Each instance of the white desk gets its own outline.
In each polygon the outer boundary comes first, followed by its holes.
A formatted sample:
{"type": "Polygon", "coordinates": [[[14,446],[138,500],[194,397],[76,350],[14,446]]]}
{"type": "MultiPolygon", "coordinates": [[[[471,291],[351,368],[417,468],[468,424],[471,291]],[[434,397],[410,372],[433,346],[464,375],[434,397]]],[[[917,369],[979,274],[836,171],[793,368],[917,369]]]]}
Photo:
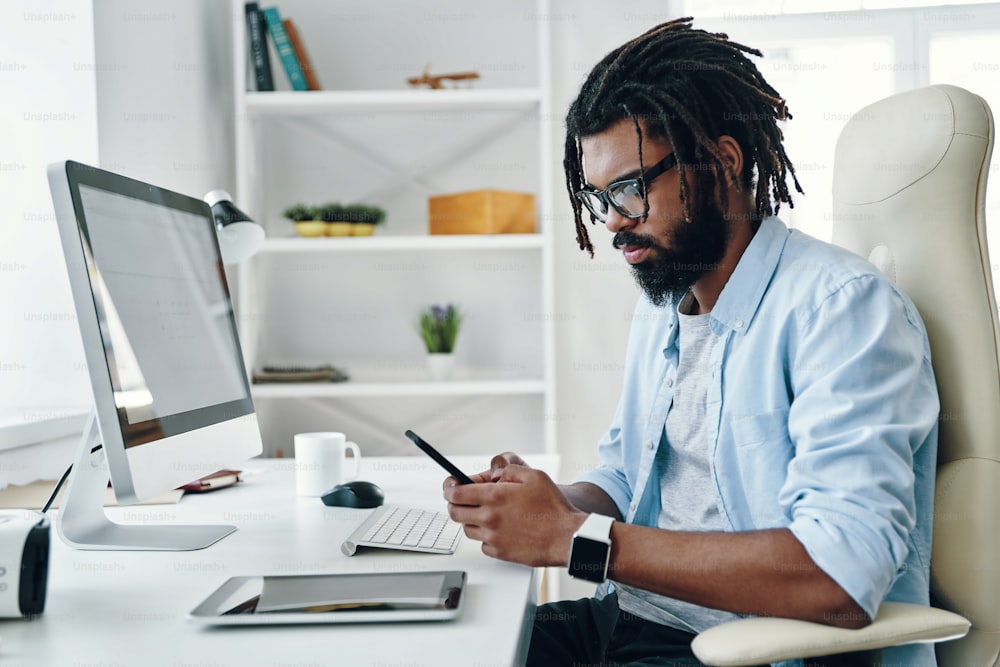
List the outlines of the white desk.
{"type": "MultiPolygon", "coordinates": [[[[188,552],[112,552],[76,551],[64,545],[54,528],[45,614],[35,621],[0,620],[0,663],[6,667],[25,666],[176,667],[370,665],[374,667],[425,665],[499,666],[523,663],[538,586],[538,574],[531,568],[497,561],[482,555],[479,543],[463,537],[457,552],[448,556],[369,550],[349,558],[340,553],[340,543],[370,510],[325,507],[319,499],[295,496],[293,460],[255,460],[245,467],[250,474],[244,484],[205,494],[187,494],[178,504],[107,509],[111,519],[123,522],[229,523],[240,529],[207,549],[188,552]],[[228,577],[242,575],[418,570],[462,569],[468,572],[467,600],[462,616],[452,622],[223,628],[203,628],[186,620],[187,613],[228,577]]],[[[361,477],[378,483],[385,490],[387,503],[444,510],[439,486],[445,475],[431,460],[421,457],[363,458],[361,477]]],[[[470,472],[483,469],[489,457],[453,457],[457,465],[470,472]]],[[[525,457],[543,470],[552,457],[525,457]]]]}

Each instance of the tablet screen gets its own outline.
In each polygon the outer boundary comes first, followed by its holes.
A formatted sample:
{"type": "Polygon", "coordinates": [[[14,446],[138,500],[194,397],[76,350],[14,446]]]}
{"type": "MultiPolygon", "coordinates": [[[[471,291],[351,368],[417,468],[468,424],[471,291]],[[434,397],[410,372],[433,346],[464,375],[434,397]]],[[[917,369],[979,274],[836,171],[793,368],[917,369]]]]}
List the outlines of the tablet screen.
{"type": "Polygon", "coordinates": [[[454,571],[427,572],[335,574],[331,575],[293,575],[234,577],[228,580],[191,613],[192,620],[230,624],[336,622],[353,622],[389,620],[429,620],[454,618],[462,606],[466,573],[454,571]]]}

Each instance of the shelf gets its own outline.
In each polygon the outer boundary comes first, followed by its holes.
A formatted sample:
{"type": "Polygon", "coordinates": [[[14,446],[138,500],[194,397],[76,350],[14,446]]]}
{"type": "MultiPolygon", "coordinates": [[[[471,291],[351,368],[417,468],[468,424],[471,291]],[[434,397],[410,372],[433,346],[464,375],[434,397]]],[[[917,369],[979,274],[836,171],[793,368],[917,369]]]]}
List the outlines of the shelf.
{"type": "Polygon", "coordinates": [[[336,237],[314,238],[294,237],[268,238],[260,252],[266,254],[309,252],[405,251],[432,250],[470,250],[539,249],[543,247],[543,237],[539,234],[498,234],[496,235],[440,235],[406,236],[336,237]]]}
{"type": "MultiPolygon", "coordinates": [[[[550,0],[523,0],[471,13],[459,0],[435,0],[434,11],[463,22],[427,20],[427,9],[398,0],[386,14],[348,23],[314,3],[296,3],[298,20],[338,38],[317,43],[312,59],[318,66],[338,67],[345,55],[389,34],[391,45],[354,67],[330,70],[328,90],[251,92],[246,67],[234,67],[236,191],[242,208],[265,227],[268,236],[258,256],[238,267],[236,294],[246,368],[334,360],[352,379],[341,383],[270,383],[250,386],[267,443],[286,443],[306,424],[335,423],[392,451],[377,423],[384,420],[429,425],[445,419],[461,441],[486,442],[497,432],[554,452],[555,439],[555,348],[553,187],[558,181],[552,149],[560,143],[552,117],[550,0]],[[536,196],[536,233],[430,235],[426,204],[430,196],[484,189],[530,192],[536,196]],[[389,220],[369,237],[300,237],[282,213],[290,203],[336,201],[378,202],[389,220]],[[421,305],[439,302],[468,304],[461,361],[449,381],[432,381],[415,330],[421,305]],[[484,77],[468,86],[438,90],[407,86],[404,76],[428,62],[446,72],[474,66],[484,77]]],[[[243,0],[231,0],[234,63],[246,63],[248,50],[243,0]]],[[[281,83],[282,69],[272,58],[272,73],[281,83]]]]}
{"type": "Polygon", "coordinates": [[[545,393],[546,388],[543,380],[457,380],[449,381],[375,382],[360,382],[352,381],[328,384],[308,383],[251,384],[252,394],[255,399],[274,398],[327,398],[413,396],[525,395],[545,393]]]}
{"type": "Polygon", "coordinates": [[[392,112],[450,110],[531,110],[538,106],[542,98],[541,90],[533,88],[511,89],[386,90],[366,91],[359,90],[347,91],[247,92],[245,106],[247,113],[262,115],[277,114],[315,114],[341,111],[348,112],[361,111],[370,112],[381,111],[392,112]]]}
{"type": "Polygon", "coordinates": [[[11,449],[21,446],[46,442],[79,435],[85,425],[89,412],[79,408],[57,410],[52,409],[6,414],[0,413],[0,450],[11,449]]]}

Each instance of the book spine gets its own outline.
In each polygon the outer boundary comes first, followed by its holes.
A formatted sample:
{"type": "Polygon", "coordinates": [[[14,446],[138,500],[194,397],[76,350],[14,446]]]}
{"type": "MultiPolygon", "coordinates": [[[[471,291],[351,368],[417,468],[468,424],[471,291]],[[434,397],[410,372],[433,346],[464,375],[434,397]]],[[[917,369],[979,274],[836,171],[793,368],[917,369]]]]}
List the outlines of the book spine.
{"type": "Polygon", "coordinates": [[[297,28],[293,21],[289,18],[284,18],[283,23],[290,42],[298,60],[307,84],[308,90],[322,90],[314,68],[306,50],[305,45],[297,28]]]}
{"type": "Polygon", "coordinates": [[[308,89],[302,70],[291,44],[281,19],[280,13],[276,7],[268,7],[263,9],[264,16],[275,48],[287,74],[293,90],[299,91],[308,89]]]}
{"type": "Polygon", "coordinates": [[[254,74],[255,90],[260,91],[273,91],[274,87],[272,74],[266,41],[266,24],[257,2],[250,2],[245,4],[249,53],[254,74]]]}

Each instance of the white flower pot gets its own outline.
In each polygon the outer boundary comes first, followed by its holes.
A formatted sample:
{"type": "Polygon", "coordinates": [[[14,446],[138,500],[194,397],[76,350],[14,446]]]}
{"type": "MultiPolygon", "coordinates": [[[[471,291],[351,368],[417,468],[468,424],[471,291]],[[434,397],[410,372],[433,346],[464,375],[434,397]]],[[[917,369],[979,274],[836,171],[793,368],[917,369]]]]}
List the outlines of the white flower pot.
{"type": "Polygon", "coordinates": [[[436,380],[446,380],[450,378],[454,367],[454,355],[450,353],[429,353],[427,356],[427,366],[431,379],[436,380]]]}

